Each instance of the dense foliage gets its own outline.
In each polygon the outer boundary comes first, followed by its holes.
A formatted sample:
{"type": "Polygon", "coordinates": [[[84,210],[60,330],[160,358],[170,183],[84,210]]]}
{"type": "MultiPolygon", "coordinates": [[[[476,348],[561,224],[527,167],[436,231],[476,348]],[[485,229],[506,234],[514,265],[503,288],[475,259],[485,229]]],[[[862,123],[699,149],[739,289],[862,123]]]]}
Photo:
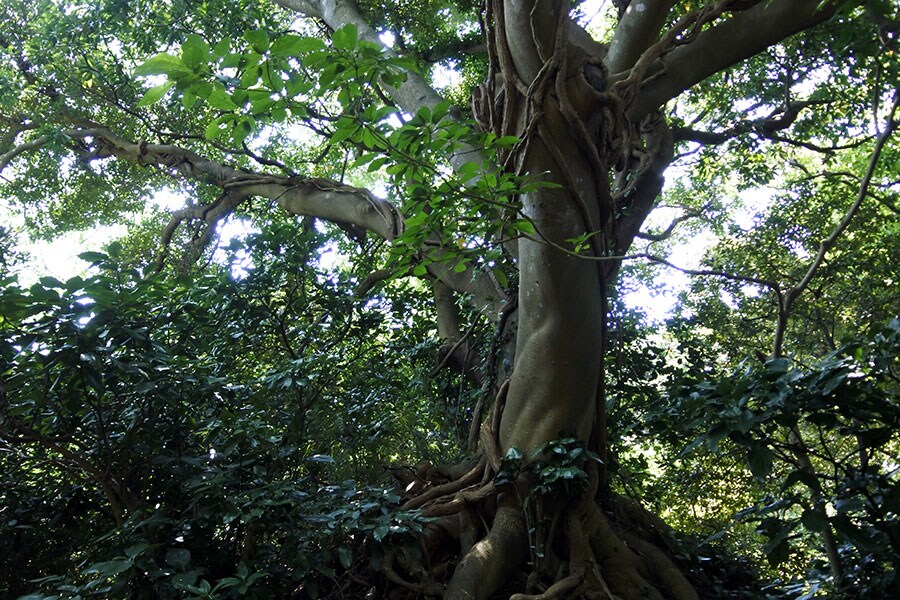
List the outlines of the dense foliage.
{"type": "MultiPolygon", "coordinates": [[[[14,598],[403,598],[458,593],[453,571],[502,518],[503,495],[513,498],[525,532],[521,560],[529,569],[495,585],[500,593],[558,591],[561,597],[613,597],[578,585],[579,564],[592,564],[598,581],[656,598],[900,598],[900,302],[894,289],[900,279],[900,144],[899,12],[890,2],[815,2],[830,18],[810,19],[800,35],[776,37],[744,61],[732,60],[663,99],[633,124],[618,101],[668,75],[659,68],[629,92],[627,76],[608,86],[596,56],[576,64],[602,126],[574,117],[585,98],[566,91],[556,47],[529,85],[511,77],[514,50],[497,30],[502,3],[291,1],[129,3],[116,0],[33,0],[0,4],[0,199],[9,215],[0,224],[0,596],[14,598]],[[35,268],[31,242],[102,225],[122,226],[102,248],[79,248],[72,272],[58,278],[35,268]],[[630,547],[661,571],[615,582],[604,548],[630,547]],[[589,516],[583,498],[601,507],[603,543],[566,546],[589,516]],[[614,207],[594,229],[579,185],[614,207]],[[577,124],[599,128],[588,151],[559,138],[577,124]],[[555,199],[573,191],[579,228],[570,235],[555,199]],[[529,422],[528,394],[546,392],[551,409],[529,422]],[[560,342],[528,352],[528,344],[562,321],[560,342]],[[582,388],[588,391],[587,420],[574,415],[582,388]],[[669,310],[646,311],[666,294],[677,294],[669,310]],[[557,411],[569,420],[548,434],[557,411]],[[549,389],[540,374],[562,372],[549,389]]],[[[646,49],[669,56],[748,11],[788,6],[787,2],[647,2],[664,15],[646,49]]],[[[630,2],[572,6],[573,24],[614,48],[630,2]]]]}
{"type": "Polygon", "coordinates": [[[141,597],[179,597],[185,590],[200,597],[222,593],[253,597],[251,585],[263,576],[268,578],[259,593],[265,597],[309,577],[327,575],[360,559],[348,532],[372,534],[376,540],[418,527],[412,517],[387,511],[398,498],[387,490],[366,488],[364,481],[383,482],[383,466],[455,451],[454,436],[425,436],[428,431],[452,430],[451,413],[437,403],[439,389],[424,377],[433,366],[428,331],[407,319],[421,301],[414,289],[371,301],[378,310],[356,311],[335,273],[297,272],[273,256],[313,259],[321,237],[313,229],[298,238],[290,229],[274,226],[229,247],[229,252],[255,259],[253,269],[238,280],[221,268],[191,276],[143,275],[125,262],[116,243],[107,252],[81,254],[94,264],[94,274],[61,282],[47,276],[24,290],[7,276],[2,292],[4,381],[11,393],[4,404],[3,592],[14,597],[32,590],[36,579],[48,590],[141,597]],[[403,379],[375,375],[383,369],[407,373],[403,379]],[[368,369],[348,369],[348,363],[371,365],[368,369]]]}

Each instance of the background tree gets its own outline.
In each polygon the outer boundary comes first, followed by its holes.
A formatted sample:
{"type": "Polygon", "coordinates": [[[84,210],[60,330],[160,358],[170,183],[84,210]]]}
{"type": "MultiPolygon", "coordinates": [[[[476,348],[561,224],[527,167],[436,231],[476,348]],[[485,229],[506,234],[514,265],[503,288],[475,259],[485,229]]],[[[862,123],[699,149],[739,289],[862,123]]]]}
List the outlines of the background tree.
{"type": "MultiPolygon", "coordinates": [[[[406,509],[432,519],[422,534],[423,557],[402,542],[421,525],[399,513],[377,513],[371,527],[376,542],[396,533],[397,545],[375,561],[392,585],[415,594],[486,598],[499,590],[542,597],[698,598],[709,581],[687,577],[668,546],[669,529],[614,486],[606,385],[648,376],[645,368],[605,375],[610,286],[635,257],[659,261],[657,246],[690,220],[723,233],[732,203],[723,196],[754,186],[778,187],[790,202],[766,214],[772,225],[722,243],[695,274],[723,282],[704,310],[738,286],[756,288],[760,327],[741,334],[775,360],[794,342],[798,315],[815,326],[833,348],[839,320],[816,324],[817,305],[797,301],[841,277],[833,248],[862,210],[896,212],[892,140],[897,106],[896,11],[889,3],[725,0],[713,3],[614,2],[589,26],[577,7],[558,2],[416,5],[284,0],[279,5],[205,3],[140,10],[129,4],[30,2],[4,8],[2,95],[4,194],[19,206],[31,230],[44,234],[142,215],[159,220],[147,200],[164,188],[189,199],[162,228],[163,250],[149,260],[147,229],[92,262],[116,264],[93,280],[43,281],[27,293],[9,286],[5,306],[6,445],[34,448],[32,471],[50,463],[88,477],[118,528],[145,513],[179,478],[163,480],[149,496],[139,467],[152,455],[163,464],[176,450],[135,445],[131,432],[159,426],[156,442],[196,435],[205,425],[181,410],[191,396],[248,406],[262,416],[276,397],[283,419],[241,417],[241,431],[273,444],[255,459],[268,483],[295,481],[296,461],[275,459],[276,448],[307,448],[304,476],[315,483],[322,461],[304,442],[314,421],[323,439],[355,438],[360,418],[384,436],[400,414],[374,399],[416,396],[397,384],[413,374],[386,349],[425,351],[429,338],[420,316],[423,291],[433,296],[439,370],[453,366],[456,418],[454,449],[461,463],[403,474],[406,509]],[[208,295],[198,304],[223,323],[207,337],[195,335],[191,303],[159,269],[210,259],[217,227],[231,217],[265,232],[230,256],[231,267],[247,261],[250,276],[219,275],[215,285],[192,280],[188,296],[232,286],[221,306],[208,295]],[[156,374],[174,369],[166,422],[129,397],[158,388],[156,374]],[[472,102],[454,106],[435,90],[435,63],[464,74],[445,96],[472,102]],[[154,310],[165,322],[142,325],[141,311],[156,296],[175,302],[184,315],[154,310]],[[641,229],[661,197],[672,209],[671,227],[641,229]],[[317,274],[325,248],[338,249],[348,265],[317,274]],[[663,193],[663,173],[675,162],[691,174],[663,193]],[[371,333],[392,323],[414,332],[402,341],[371,333]],[[381,349],[383,370],[353,371],[381,349]],[[253,333],[249,353],[222,340],[227,331],[233,341],[253,333]],[[854,183],[847,203],[837,181],[854,183]],[[40,340],[70,337],[59,349],[40,340]],[[184,249],[184,261],[171,260],[172,249],[184,249]]],[[[206,540],[229,534],[239,559],[193,567],[185,548],[163,546],[186,536],[144,521],[132,525],[144,538],[84,572],[118,593],[144,594],[139,573],[157,573],[161,593],[245,593],[257,579],[247,566],[260,537],[277,553],[291,547],[277,531],[261,532],[255,506],[239,534],[209,517],[206,540]],[[152,572],[141,560],[169,565],[152,572]]],[[[740,438],[750,446],[750,467],[761,478],[771,462],[764,444],[740,438]]],[[[890,315],[890,303],[866,296],[852,309],[890,315]]],[[[190,504],[195,508],[213,479],[201,473],[190,504]]],[[[375,447],[373,460],[401,459],[413,450],[387,454],[375,447]]],[[[804,431],[791,426],[786,445],[803,444],[804,431]]],[[[338,558],[346,570],[355,558],[349,546],[338,558]]],[[[270,554],[266,573],[287,568],[270,554]]]]}

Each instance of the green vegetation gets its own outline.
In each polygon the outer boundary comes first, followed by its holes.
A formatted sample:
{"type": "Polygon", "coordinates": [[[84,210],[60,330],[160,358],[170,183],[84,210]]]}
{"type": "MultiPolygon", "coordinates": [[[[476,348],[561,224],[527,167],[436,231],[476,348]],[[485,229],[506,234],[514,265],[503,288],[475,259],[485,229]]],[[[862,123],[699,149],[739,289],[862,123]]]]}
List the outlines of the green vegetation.
{"type": "Polygon", "coordinates": [[[900,598],[900,300],[900,142],[900,13],[892,2],[819,0],[615,1],[606,3],[293,0],[126,2],[118,0],[30,0],[0,4],[0,488],[0,596],[33,600],[96,598],[366,598],[837,599],[900,598]],[[74,250],[72,275],[58,278],[37,268],[32,243],[102,226],[117,226],[104,246],[74,250]],[[671,310],[647,311],[634,294],[674,294],[671,310]]]}

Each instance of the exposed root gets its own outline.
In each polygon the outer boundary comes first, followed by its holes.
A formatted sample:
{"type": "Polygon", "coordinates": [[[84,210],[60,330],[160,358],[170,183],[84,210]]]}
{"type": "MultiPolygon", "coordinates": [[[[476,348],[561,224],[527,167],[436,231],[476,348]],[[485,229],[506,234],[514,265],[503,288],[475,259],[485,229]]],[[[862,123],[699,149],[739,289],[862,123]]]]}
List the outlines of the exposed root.
{"type": "Polygon", "coordinates": [[[492,411],[480,428],[481,453],[477,460],[447,470],[424,465],[417,470],[417,486],[406,486],[415,496],[402,505],[404,510],[419,509],[422,515],[431,518],[422,536],[423,556],[389,554],[383,565],[384,576],[402,593],[388,593],[389,598],[427,597],[451,600],[486,600],[502,589],[513,600],[538,600],[592,598],[598,600],[699,600],[697,593],[667,553],[670,529],[659,519],[631,500],[605,491],[598,495],[599,477],[596,463],[587,463],[588,486],[579,499],[544,497],[537,501],[538,516],[529,516],[521,501],[528,492],[494,484],[493,476],[499,469],[500,453],[497,437],[505,393],[499,393],[492,411]],[[442,482],[428,488],[428,481],[442,482]]]}
{"type": "Polygon", "coordinates": [[[401,587],[411,591],[431,597],[443,597],[443,589],[434,580],[422,573],[422,581],[418,582],[407,581],[397,573],[394,567],[394,563],[396,560],[396,552],[392,551],[386,555],[382,567],[382,571],[389,581],[401,587]]]}
{"type": "Polygon", "coordinates": [[[451,495],[483,479],[485,460],[482,458],[475,466],[459,479],[435,486],[427,490],[420,495],[409,500],[402,506],[402,510],[411,510],[423,507],[427,504],[446,496],[451,495]]]}
{"type": "MultiPolygon", "coordinates": [[[[386,579],[404,593],[390,593],[389,598],[427,597],[451,600],[486,600],[502,589],[513,600],[538,600],[591,598],[598,600],[699,600],[698,594],[668,554],[668,526],[631,500],[612,494],[597,495],[597,469],[588,467],[589,487],[579,500],[544,498],[542,510],[555,523],[531,531],[520,498],[510,487],[493,485],[491,461],[483,456],[458,479],[428,489],[406,503],[405,507],[420,507],[422,514],[432,518],[422,536],[423,557],[391,554],[382,567],[386,579]],[[604,499],[602,506],[594,500],[599,497],[604,499]],[[463,558],[455,565],[457,555],[463,558]]],[[[487,420],[481,437],[490,437],[492,419],[487,420]]]]}
{"type": "Polygon", "coordinates": [[[521,508],[511,495],[500,496],[497,514],[490,531],[486,537],[474,545],[465,555],[454,573],[444,597],[448,600],[486,600],[509,579],[510,575],[524,562],[528,553],[527,532],[521,508]]]}

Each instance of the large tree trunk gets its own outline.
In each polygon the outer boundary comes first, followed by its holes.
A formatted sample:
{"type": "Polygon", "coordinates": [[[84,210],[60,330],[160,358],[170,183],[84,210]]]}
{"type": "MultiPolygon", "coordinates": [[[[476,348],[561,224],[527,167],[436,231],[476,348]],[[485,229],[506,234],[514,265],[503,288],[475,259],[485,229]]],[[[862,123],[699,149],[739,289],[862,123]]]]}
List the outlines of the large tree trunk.
{"type": "MultiPolygon", "coordinates": [[[[607,276],[615,269],[615,262],[598,260],[616,252],[614,205],[608,182],[610,166],[628,151],[628,120],[612,121],[615,111],[605,110],[606,92],[600,54],[590,55],[591,46],[568,39],[572,29],[565,4],[550,0],[498,0],[492,4],[495,60],[503,88],[489,81],[481,94],[494,104],[480,119],[504,135],[513,133],[523,140],[514,162],[519,172],[538,173],[554,185],[522,196],[522,211],[539,232],[535,238],[522,238],[518,245],[519,272],[518,327],[515,362],[505,399],[499,424],[499,451],[517,448],[528,456],[551,440],[571,435],[587,444],[593,431],[596,445],[603,437],[601,380],[604,348],[607,276]],[[572,240],[589,234],[590,239],[579,255],[572,240]]],[[[565,524],[543,540],[534,534],[538,524],[525,522],[521,500],[532,481],[518,481],[519,491],[500,489],[496,515],[489,533],[467,553],[449,583],[447,599],[488,598],[523,565],[527,544],[542,543],[544,557],[560,546],[569,548],[556,563],[557,573],[539,586],[540,576],[530,578],[528,593],[534,593],[549,585],[540,597],[580,596],[591,592],[595,597],[662,598],[661,588],[669,598],[690,599],[698,596],[664,553],[638,534],[626,541],[624,533],[615,529],[597,499],[610,498],[594,470],[590,488],[584,497],[544,499],[541,517],[546,521],[565,524]]]]}

